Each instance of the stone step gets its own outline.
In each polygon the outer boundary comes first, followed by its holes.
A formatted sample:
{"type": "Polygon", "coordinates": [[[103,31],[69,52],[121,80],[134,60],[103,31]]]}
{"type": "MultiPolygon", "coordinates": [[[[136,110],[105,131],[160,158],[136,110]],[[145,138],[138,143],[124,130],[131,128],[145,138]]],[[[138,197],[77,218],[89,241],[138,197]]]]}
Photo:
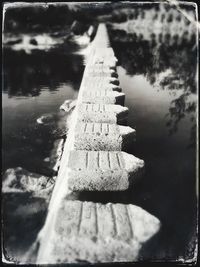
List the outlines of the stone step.
{"type": "Polygon", "coordinates": [[[120,92],[114,91],[108,91],[98,90],[90,91],[84,90],[82,93],[81,98],[81,102],[84,103],[97,104],[95,103],[110,104],[118,104],[123,106],[124,104],[125,98],[125,94],[120,92]]]}
{"type": "Polygon", "coordinates": [[[114,71],[117,72],[117,68],[116,67],[112,67],[108,65],[100,64],[91,64],[93,65],[88,64],[87,66],[86,64],[85,71],[85,72],[89,71],[93,71],[93,70],[97,71],[112,72],[114,71]]]}
{"type": "Polygon", "coordinates": [[[108,33],[106,32],[101,31],[100,33],[100,30],[98,34],[98,31],[94,39],[93,43],[93,47],[96,48],[100,48],[98,49],[104,48],[108,48],[110,47],[110,43],[108,35],[108,33]]]}
{"type": "Polygon", "coordinates": [[[82,103],[77,105],[78,114],[77,119],[77,121],[89,122],[110,123],[126,124],[127,119],[128,115],[128,108],[120,105],[116,105],[108,104],[109,105],[101,104],[90,104],[82,103]]]}
{"type": "Polygon", "coordinates": [[[116,124],[100,123],[77,123],[75,128],[74,147],[77,150],[93,150],[116,151],[121,150],[125,151],[132,146],[135,139],[135,130],[130,127],[126,126],[120,126],[116,124]]]}
{"type": "MultiPolygon", "coordinates": [[[[90,54],[91,57],[96,57],[100,56],[107,57],[115,57],[114,50],[110,47],[96,47],[95,44],[92,48],[92,50],[90,54]]],[[[99,43],[100,45],[100,42],[99,43]]]]}
{"type": "Polygon", "coordinates": [[[98,47],[93,48],[87,61],[88,66],[89,65],[100,64],[111,66],[113,66],[114,67],[118,61],[114,54],[113,49],[109,47],[103,47],[103,46],[99,41],[99,43],[98,47]]]}
{"type": "Polygon", "coordinates": [[[114,204],[110,203],[104,204],[99,203],[64,200],[61,205],[58,212],[54,229],[54,239],[50,248],[49,258],[49,262],[56,263],[73,263],[82,261],[86,261],[91,263],[100,262],[118,262],[122,261],[131,262],[137,260],[139,252],[142,247],[143,243],[147,241],[157,233],[161,226],[160,221],[154,216],[137,206],[131,204],[127,205],[118,203],[114,204]]]}
{"type": "Polygon", "coordinates": [[[96,64],[103,64],[107,66],[115,67],[117,65],[117,61],[116,57],[109,57],[101,56],[97,56],[93,58],[89,61],[90,66],[91,65],[96,64]]]}
{"type": "Polygon", "coordinates": [[[90,70],[90,69],[87,70],[84,75],[88,78],[89,77],[94,78],[92,77],[109,78],[115,77],[113,78],[118,78],[118,76],[117,72],[112,69],[97,69],[93,68],[93,69],[90,70]]]}
{"type": "Polygon", "coordinates": [[[86,62],[87,62],[87,66],[90,66],[97,65],[110,68],[115,69],[116,69],[117,65],[117,61],[115,57],[110,58],[106,58],[102,59],[103,58],[97,59],[96,59],[92,57],[88,58],[86,62]]]}
{"type": "MultiPolygon", "coordinates": [[[[95,61],[92,61],[94,63],[104,63],[104,61],[110,59],[112,61],[118,62],[116,61],[118,61],[114,54],[113,49],[111,48],[98,48],[98,51],[97,49],[95,54],[94,52],[93,59],[95,61]]],[[[90,65],[91,63],[90,61],[90,65]]]]}
{"type": "Polygon", "coordinates": [[[106,84],[102,84],[102,87],[101,84],[95,83],[97,84],[90,84],[89,82],[87,86],[87,84],[83,85],[82,86],[84,91],[111,91],[111,92],[113,91],[122,92],[122,91],[121,87],[111,83],[104,85],[106,84]]]}
{"type": "Polygon", "coordinates": [[[115,71],[115,72],[117,71],[116,68],[107,66],[108,65],[101,64],[97,64],[89,65],[90,64],[86,65],[85,70],[86,71],[94,71],[92,70],[99,71],[111,72],[115,71]]]}
{"type": "Polygon", "coordinates": [[[78,150],[70,151],[69,158],[67,165],[69,171],[68,182],[69,188],[73,191],[120,191],[127,190],[134,180],[140,177],[143,172],[144,168],[144,161],[132,155],[125,152],[113,151],[92,151],[78,150]]]}
{"type": "Polygon", "coordinates": [[[104,76],[103,77],[99,76],[94,77],[92,76],[85,76],[85,78],[83,82],[82,81],[82,86],[90,88],[94,87],[99,88],[106,87],[110,85],[114,85],[118,86],[119,85],[119,81],[118,79],[114,77],[104,76]]]}

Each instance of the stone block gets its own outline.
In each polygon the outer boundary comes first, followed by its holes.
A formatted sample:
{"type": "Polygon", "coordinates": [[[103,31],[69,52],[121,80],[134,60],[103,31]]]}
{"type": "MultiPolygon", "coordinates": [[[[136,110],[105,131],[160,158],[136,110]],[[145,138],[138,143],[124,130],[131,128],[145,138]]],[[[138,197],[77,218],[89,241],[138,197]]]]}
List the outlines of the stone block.
{"type": "MultiPolygon", "coordinates": [[[[98,44],[97,47],[95,47],[94,46],[93,50],[92,50],[87,62],[88,65],[101,64],[114,67],[116,64],[118,60],[117,59],[114,55],[113,49],[110,47],[106,47],[106,45],[104,45],[104,42],[98,42],[98,44]]],[[[97,42],[95,45],[96,46],[97,42]]]]}
{"type": "Polygon", "coordinates": [[[49,256],[48,261],[52,263],[68,263],[87,262],[91,263],[104,262],[132,262],[137,260],[141,246],[158,232],[161,226],[160,221],[154,216],[137,206],[129,204],[130,205],[116,203],[116,204],[109,203],[105,204],[89,202],[71,201],[62,201],[61,206],[57,215],[54,230],[55,231],[53,243],[49,252],[49,256]]]}
{"type": "Polygon", "coordinates": [[[111,83],[104,85],[106,84],[102,84],[102,87],[101,84],[94,84],[92,87],[92,84],[88,83],[88,85],[84,85],[83,87],[83,91],[89,91],[87,92],[92,91],[113,91],[122,92],[122,91],[121,87],[111,83]]]}
{"type": "Polygon", "coordinates": [[[101,104],[90,104],[82,103],[78,105],[77,104],[78,115],[77,117],[77,121],[89,122],[110,123],[115,123],[122,124],[122,125],[126,124],[128,115],[128,108],[120,105],[116,105],[108,104],[109,105],[101,104]]]}
{"type": "Polygon", "coordinates": [[[144,161],[132,155],[125,152],[113,151],[96,151],[74,150],[70,152],[69,159],[67,165],[69,171],[68,178],[68,182],[69,188],[73,191],[123,191],[128,189],[136,179],[140,177],[143,172],[144,168],[144,161]]]}
{"type": "Polygon", "coordinates": [[[116,151],[121,150],[125,151],[132,145],[135,140],[135,130],[130,127],[126,126],[120,126],[116,124],[100,123],[77,123],[75,130],[74,137],[74,148],[77,150],[95,150],[116,151]]]}
{"type": "Polygon", "coordinates": [[[125,94],[120,92],[114,91],[104,91],[100,90],[88,91],[86,90],[82,92],[81,98],[81,102],[84,103],[97,104],[95,103],[110,104],[118,104],[123,106],[124,104],[125,98],[125,94]]]}
{"type": "Polygon", "coordinates": [[[91,64],[93,65],[88,64],[88,66],[87,64],[85,68],[85,72],[84,74],[88,72],[97,71],[112,73],[114,72],[117,73],[117,68],[115,67],[103,64],[91,64]]]}
{"type": "MultiPolygon", "coordinates": [[[[84,76],[85,77],[102,77],[100,78],[107,77],[111,77],[118,78],[118,75],[116,71],[112,69],[106,68],[96,68],[94,67],[90,69],[86,69],[84,76]]],[[[97,65],[93,65],[91,66],[95,66],[97,65]]]]}
{"type": "Polygon", "coordinates": [[[86,64],[85,70],[86,72],[99,71],[111,73],[113,72],[117,72],[116,68],[107,66],[108,65],[100,64],[94,64],[92,65],[88,64],[87,66],[86,64]]]}
{"type": "Polygon", "coordinates": [[[110,85],[114,85],[119,86],[119,81],[118,79],[114,77],[104,76],[103,77],[99,76],[94,77],[90,76],[84,76],[84,78],[82,82],[82,86],[86,87],[87,88],[102,88],[106,87],[110,85]]]}

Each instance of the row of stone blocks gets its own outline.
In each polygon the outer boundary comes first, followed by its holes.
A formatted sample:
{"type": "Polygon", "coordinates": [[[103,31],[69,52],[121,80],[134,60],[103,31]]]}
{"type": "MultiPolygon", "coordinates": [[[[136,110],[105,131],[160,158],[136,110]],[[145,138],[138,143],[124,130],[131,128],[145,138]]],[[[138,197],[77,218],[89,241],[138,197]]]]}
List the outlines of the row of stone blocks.
{"type": "MultiPolygon", "coordinates": [[[[135,130],[125,125],[127,120],[128,112],[128,108],[124,107],[124,100],[125,96],[121,91],[115,67],[116,60],[112,49],[106,46],[109,42],[105,26],[100,24],[95,40],[93,42],[93,47],[85,69],[78,100],[76,123],[73,136],[73,149],[69,152],[69,156],[67,164],[68,176],[68,186],[71,191],[123,191],[129,188],[142,173],[144,168],[144,161],[132,155],[125,152],[133,143],[135,139],[135,130]]],[[[87,261],[92,263],[99,262],[136,261],[141,245],[157,232],[160,226],[159,220],[142,209],[134,205],[118,204],[104,204],[89,202],[83,202],[76,200],[66,200],[62,202],[56,217],[54,237],[52,241],[47,263],[59,263],[87,261]]]]}
{"type": "Polygon", "coordinates": [[[116,62],[112,48],[105,47],[100,49],[100,57],[98,49],[92,56],[93,61],[89,59],[85,71],[80,92],[80,100],[78,110],[77,122],[74,133],[74,151],[71,151],[68,163],[69,173],[69,188],[74,191],[81,191],[85,190],[94,191],[116,191],[128,189],[133,180],[140,176],[144,167],[143,161],[130,154],[123,152],[133,145],[135,138],[135,130],[126,126],[118,125],[117,123],[125,124],[127,119],[128,109],[124,107],[124,103],[125,95],[121,91],[115,67],[116,62]],[[108,62],[103,60],[109,58],[111,62],[115,62],[110,68],[108,62]],[[97,58],[96,53],[101,59],[101,64],[97,58]],[[116,77],[112,77],[114,72],[116,77]]]}

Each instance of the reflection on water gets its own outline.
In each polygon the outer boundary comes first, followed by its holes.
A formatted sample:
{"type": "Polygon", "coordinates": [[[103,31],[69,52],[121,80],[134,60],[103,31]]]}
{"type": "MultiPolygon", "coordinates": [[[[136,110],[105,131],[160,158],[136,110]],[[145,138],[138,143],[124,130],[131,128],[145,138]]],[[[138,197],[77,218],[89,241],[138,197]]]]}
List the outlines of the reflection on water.
{"type": "Polygon", "coordinates": [[[4,77],[4,84],[3,91],[8,93],[8,97],[17,96],[39,96],[42,89],[53,91],[55,91],[61,86],[66,83],[71,84],[74,90],[78,90],[83,69],[82,62],[82,57],[73,55],[71,54],[67,55],[63,55],[62,50],[57,52],[51,51],[53,52],[46,53],[43,51],[37,51],[33,52],[29,55],[22,51],[20,52],[16,52],[9,50],[5,49],[3,54],[4,64],[4,69],[3,73],[4,77]]]}
{"type": "MultiPolygon", "coordinates": [[[[60,105],[67,99],[75,99],[77,95],[83,71],[83,60],[81,56],[69,54],[64,56],[61,51],[56,52],[54,51],[48,53],[36,51],[29,55],[23,52],[16,52],[9,50],[4,50],[4,63],[3,110],[3,170],[12,167],[20,166],[36,173],[44,173],[49,163],[44,162],[44,158],[49,157],[49,152],[52,148],[55,137],[53,133],[56,129],[60,114],[58,113],[60,105]],[[39,125],[36,120],[44,114],[50,114],[51,119],[47,125],[39,125]]],[[[47,171],[46,175],[52,174],[47,171]]]]}
{"type": "Polygon", "coordinates": [[[144,177],[138,185],[128,194],[126,202],[131,202],[140,206],[157,216],[162,221],[162,230],[159,236],[148,245],[143,256],[153,258],[162,259],[176,259],[179,257],[189,258],[193,257],[194,241],[196,237],[196,215],[195,170],[195,149],[187,149],[189,141],[191,123],[187,117],[182,120],[177,131],[174,135],[169,136],[166,126],[165,116],[174,97],[166,90],[157,91],[143,75],[127,75],[124,68],[120,67],[118,69],[120,80],[126,96],[126,104],[129,108],[130,112],[129,117],[129,125],[136,128],[137,136],[137,141],[133,149],[134,153],[145,160],[146,168],[144,177]],[[192,240],[193,243],[189,245],[192,240]]]}
{"type": "Polygon", "coordinates": [[[196,94],[197,72],[196,68],[197,64],[197,47],[195,35],[192,35],[186,39],[184,33],[179,41],[172,36],[170,30],[169,32],[167,42],[162,40],[155,40],[155,34],[151,36],[150,40],[146,39],[145,33],[140,32],[139,37],[135,32],[132,34],[128,34],[124,31],[110,29],[110,35],[113,47],[119,60],[119,65],[123,66],[129,75],[136,75],[140,74],[144,75],[151,84],[161,90],[170,90],[174,97],[169,105],[169,109],[166,115],[169,120],[165,123],[169,128],[169,134],[173,134],[177,131],[179,122],[184,118],[186,114],[190,114],[193,122],[191,129],[191,141],[190,145],[195,145],[194,135],[195,125],[195,119],[196,101],[195,92],[196,94]]]}
{"type": "MultiPolygon", "coordinates": [[[[136,128],[137,136],[137,141],[132,150],[135,154],[145,160],[146,166],[146,175],[138,185],[124,197],[120,194],[109,194],[108,198],[113,196],[113,202],[119,199],[123,202],[137,204],[158,217],[162,223],[162,232],[149,243],[141,253],[141,257],[164,260],[175,260],[179,258],[190,259],[194,257],[194,250],[196,238],[196,190],[195,185],[196,181],[195,166],[196,159],[195,150],[196,143],[195,138],[196,133],[197,77],[197,47],[195,35],[195,27],[190,35],[191,23],[184,23],[184,29],[176,36],[176,21],[172,19],[166,23],[159,12],[156,19],[150,19],[159,25],[156,29],[150,24],[151,32],[143,29],[149,25],[148,19],[141,15],[137,19],[120,23],[109,23],[109,33],[112,46],[118,59],[118,70],[121,86],[126,96],[126,104],[129,108],[129,125],[136,128]],[[156,22],[160,15],[160,24],[156,22]],[[132,27],[136,22],[138,27],[132,27]]],[[[179,13],[181,21],[183,19],[179,13]]]]}

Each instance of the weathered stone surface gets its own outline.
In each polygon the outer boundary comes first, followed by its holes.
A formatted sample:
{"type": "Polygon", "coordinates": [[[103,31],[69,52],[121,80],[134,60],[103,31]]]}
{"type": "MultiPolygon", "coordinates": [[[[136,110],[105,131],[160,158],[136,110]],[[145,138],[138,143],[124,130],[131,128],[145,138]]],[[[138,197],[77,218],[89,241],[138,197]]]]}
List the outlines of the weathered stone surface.
{"type": "Polygon", "coordinates": [[[97,64],[89,65],[90,64],[86,65],[85,70],[85,72],[98,72],[96,71],[110,73],[117,72],[116,68],[114,67],[110,67],[103,64],[97,64]]]}
{"type": "Polygon", "coordinates": [[[122,261],[129,262],[137,260],[138,255],[143,243],[147,241],[159,231],[160,227],[160,221],[155,217],[136,205],[114,204],[104,204],[88,202],[72,201],[63,201],[56,219],[54,231],[55,231],[53,243],[49,252],[48,262],[53,263],[73,263],[83,261],[94,263],[99,262],[117,262],[122,261]]]}
{"type": "Polygon", "coordinates": [[[83,82],[82,83],[83,86],[88,88],[89,87],[93,88],[95,87],[99,88],[106,87],[111,84],[113,84],[117,86],[119,85],[119,80],[117,78],[111,77],[105,77],[107,76],[103,77],[98,76],[96,77],[86,76],[83,82]]]}
{"type": "Polygon", "coordinates": [[[65,110],[63,111],[68,112],[76,106],[76,104],[77,100],[68,99],[66,100],[65,100],[63,104],[60,106],[60,110],[65,110]]]}
{"type": "Polygon", "coordinates": [[[2,190],[3,193],[32,193],[33,196],[37,197],[41,197],[46,199],[50,199],[49,198],[52,192],[54,185],[54,181],[48,177],[38,174],[29,172],[21,167],[11,169],[7,169],[3,177],[2,190]]]}
{"type": "MultiPolygon", "coordinates": [[[[82,84],[83,90],[88,92],[91,91],[116,91],[120,92],[122,91],[121,87],[120,87],[118,82],[111,83],[108,79],[106,83],[102,82],[102,80],[97,77],[91,77],[93,78],[92,80],[90,76],[90,79],[85,82],[82,84]]],[[[104,79],[106,77],[105,75],[104,79]]]]}
{"type": "Polygon", "coordinates": [[[130,154],[124,152],[114,151],[95,151],[76,150],[70,151],[69,160],[67,165],[69,170],[68,182],[69,188],[73,191],[122,191],[128,189],[130,185],[136,179],[141,176],[144,168],[144,161],[130,154]]]}
{"type": "Polygon", "coordinates": [[[116,124],[100,123],[77,123],[75,130],[74,148],[78,150],[94,150],[98,151],[99,150],[112,151],[123,150],[127,150],[128,147],[132,145],[135,140],[135,130],[130,127],[126,126],[120,126],[116,124]]]}
{"type": "Polygon", "coordinates": [[[108,35],[107,30],[104,24],[99,24],[96,35],[93,41],[93,46],[96,48],[108,47],[109,45],[110,44],[108,35]]]}
{"type": "MultiPolygon", "coordinates": [[[[113,49],[110,47],[103,46],[99,46],[97,47],[95,43],[95,47],[94,45],[93,50],[91,54],[92,60],[93,58],[95,62],[96,59],[104,58],[108,59],[109,57],[111,60],[114,59],[117,61],[116,57],[115,57],[113,49]]],[[[99,43],[100,45],[100,42],[99,43]]]]}
{"type": "Polygon", "coordinates": [[[111,84],[107,85],[109,86],[103,86],[101,87],[95,86],[92,88],[89,87],[89,88],[85,90],[89,91],[108,91],[106,92],[113,91],[122,92],[122,90],[120,86],[119,85],[111,84]]]}
{"type": "Polygon", "coordinates": [[[107,47],[104,43],[104,41],[102,42],[99,41],[94,43],[93,49],[90,54],[90,56],[87,63],[88,65],[101,64],[114,67],[115,65],[116,67],[116,62],[118,61],[116,57],[114,56],[114,52],[112,48],[111,47],[107,47]]]}
{"type": "Polygon", "coordinates": [[[159,230],[160,225],[157,219],[140,208],[131,205],[115,204],[109,203],[105,205],[98,203],[74,201],[67,200],[73,195],[78,195],[74,191],[118,191],[126,190],[142,173],[144,169],[144,161],[124,152],[114,151],[79,150],[87,138],[88,145],[100,146],[95,138],[100,132],[101,138],[101,146],[108,145],[108,141],[103,136],[106,127],[104,123],[110,123],[108,135],[110,146],[119,145],[124,134],[123,129],[114,124],[125,123],[129,109],[122,106],[124,102],[124,94],[114,91],[113,84],[117,84],[115,88],[119,85],[119,81],[110,77],[113,73],[110,69],[116,70],[116,64],[117,60],[112,49],[108,48],[109,40],[105,25],[100,24],[95,38],[90,47],[90,55],[86,60],[87,66],[83,78],[77,107],[74,111],[77,128],[71,128],[66,144],[56,186],[45,225],[39,236],[40,245],[37,263],[57,264],[87,261],[92,263],[101,262],[133,261],[137,259],[141,246],[159,230]],[[80,122],[98,122],[94,123],[77,124],[80,122]],[[119,130],[119,141],[115,136],[119,130]],[[111,83],[112,90],[108,89],[111,83]],[[99,125],[103,130],[98,130],[99,125]],[[78,150],[74,150],[73,144],[78,150]]]}
{"type": "Polygon", "coordinates": [[[100,78],[107,77],[113,77],[118,78],[118,76],[117,72],[111,69],[110,70],[102,69],[97,69],[93,68],[92,70],[87,70],[87,72],[85,72],[85,77],[102,77],[100,78]]]}
{"type": "Polygon", "coordinates": [[[104,64],[97,64],[99,63],[91,65],[90,64],[86,65],[85,70],[85,72],[94,71],[112,72],[111,73],[114,71],[115,72],[117,72],[117,71],[116,67],[109,66],[104,64]]]}
{"type": "Polygon", "coordinates": [[[104,56],[98,57],[100,56],[96,57],[98,56],[95,57],[91,59],[90,60],[88,64],[92,65],[95,64],[102,64],[109,67],[116,67],[117,65],[117,59],[114,57],[104,57],[106,56],[102,57],[104,56]]]}
{"type": "Polygon", "coordinates": [[[85,85],[83,86],[83,90],[88,92],[93,91],[91,92],[98,91],[103,91],[110,92],[108,91],[112,92],[113,91],[122,92],[122,90],[120,86],[114,84],[108,83],[110,84],[105,84],[101,86],[99,84],[95,84],[93,87],[91,84],[85,85]]]}
{"type": "Polygon", "coordinates": [[[83,91],[81,100],[83,104],[84,103],[94,103],[111,104],[115,104],[124,105],[125,98],[125,94],[120,92],[112,91],[104,91],[98,90],[100,91],[83,91]]]}
{"type": "Polygon", "coordinates": [[[77,121],[89,122],[93,122],[112,123],[125,124],[127,120],[128,114],[128,108],[120,105],[116,105],[108,104],[109,105],[101,104],[88,104],[82,103],[77,106],[78,114],[77,121]]]}

